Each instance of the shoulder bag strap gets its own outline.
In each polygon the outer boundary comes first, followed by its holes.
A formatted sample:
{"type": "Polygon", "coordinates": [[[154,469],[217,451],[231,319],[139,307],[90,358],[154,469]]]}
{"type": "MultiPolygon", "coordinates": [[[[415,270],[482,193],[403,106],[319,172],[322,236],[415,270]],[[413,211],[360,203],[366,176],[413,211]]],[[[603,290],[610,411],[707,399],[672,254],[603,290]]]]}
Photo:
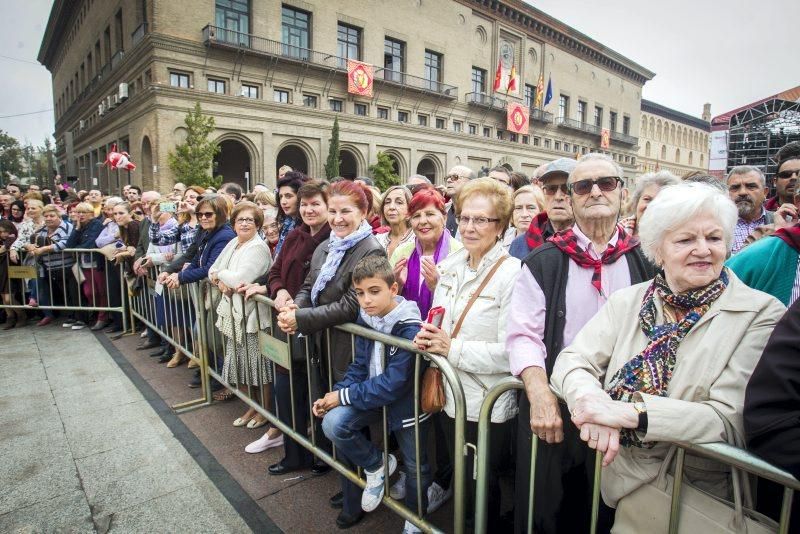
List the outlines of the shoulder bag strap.
{"type": "Polygon", "coordinates": [[[506,255],[497,260],[483,281],[471,297],[461,314],[450,336],[451,338],[455,338],[460,331],[463,322],[468,312],[483,290],[486,287],[493,276],[502,264],[509,256],[506,255]]]}

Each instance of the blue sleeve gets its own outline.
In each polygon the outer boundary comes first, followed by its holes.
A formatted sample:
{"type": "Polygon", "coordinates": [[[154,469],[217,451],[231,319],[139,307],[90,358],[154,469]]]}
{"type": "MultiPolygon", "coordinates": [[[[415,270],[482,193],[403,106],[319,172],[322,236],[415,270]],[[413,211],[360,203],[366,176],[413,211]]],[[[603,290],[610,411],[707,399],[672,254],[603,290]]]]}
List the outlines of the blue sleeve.
{"type": "Polygon", "coordinates": [[[208,254],[203,266],[199,264],[202,254],[196,254],[192,261],[191,266],[179,273],[179,282],[182,284],[196,282],[205,278],[208,276],[208,272],[211,266],[225,247],[229,241],[222,236],[218,234],[211,241],[207,246],[208,254]]]}
{"type": "Polygon", "coordinates": [[[530,248],[528,247],[525,234],[522,234],[514,239],[511,244],[509,250],[509,254],[513,257],[522,260],[529,254],[530,248]]]}
{"type": "Polygon", "coordinates": [[[95,218],[89,225],[81,237],[81,240],[71,248],[92,249],[98,248],[96,246],[96,240],[103,228],[103,225],[95,218]]]}

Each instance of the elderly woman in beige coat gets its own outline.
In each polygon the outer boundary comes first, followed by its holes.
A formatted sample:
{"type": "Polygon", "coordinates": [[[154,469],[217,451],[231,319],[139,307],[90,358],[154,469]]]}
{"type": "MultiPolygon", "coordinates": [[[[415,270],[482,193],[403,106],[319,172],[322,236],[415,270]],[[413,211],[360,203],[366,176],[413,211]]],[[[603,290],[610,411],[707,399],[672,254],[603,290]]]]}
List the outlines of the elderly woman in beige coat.
{"type": "MultiPolygon", "coordinates": [[[[723,263],[730,252],[737,215],[736,207],[725,195],[704,184],[686,183],[665,188],[649,206],[640,222],[639,233],[644,253],[663,270],[653,280],[616,292],[557,359],[550,381],[558,394],[566,400],[582,439],[592,448],[603,452],[601,531],[611,528],[618,501],[655,478],[671,442],[704,443],[727,441],[726,425],[741,437],[743,433],[742,413],[745,387],[772,330],[785,309],[775,298],[745,286],[723,263]]],[[[728,474],[719,466],[687,455],[687,472],[693,482],[723,497],[728,493],[728,474]]]]}

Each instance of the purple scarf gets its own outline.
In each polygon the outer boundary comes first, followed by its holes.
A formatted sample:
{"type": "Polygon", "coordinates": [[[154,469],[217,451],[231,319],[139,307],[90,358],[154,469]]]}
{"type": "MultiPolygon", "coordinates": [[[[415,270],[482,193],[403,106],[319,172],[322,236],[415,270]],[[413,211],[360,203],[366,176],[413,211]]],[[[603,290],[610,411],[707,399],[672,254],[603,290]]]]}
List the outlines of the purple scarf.
{"type": "MultiPolygon", "coordinates": [[[[403,289],[402,296],[409,300],[416,302],[420,310],[423,320],[427,315],[431,307],[433,295],[424,281],[420,285],[421,269],[422,246],[417,238],[415,241],[415,247],[410,256],[407,263],[408,270],[407,279],[403,289]]],[[[449,255],[451,235],[445,230],[437,244],[434,256],[434,263],[437,264],[449,255]]]]}

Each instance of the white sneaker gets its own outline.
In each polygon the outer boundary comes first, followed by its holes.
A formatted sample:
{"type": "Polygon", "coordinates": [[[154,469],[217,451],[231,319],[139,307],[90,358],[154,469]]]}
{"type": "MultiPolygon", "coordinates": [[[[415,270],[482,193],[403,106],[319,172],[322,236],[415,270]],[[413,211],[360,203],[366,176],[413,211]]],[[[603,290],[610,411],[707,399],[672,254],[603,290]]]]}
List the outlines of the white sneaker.
{"type": "Polygon", "coordinates": [[[85,322],[78,321],[71,325],[71,329],[74,330],[79,330],[83,329],[87,326],[85,322]]]}
{"type": "Polygon", "coordinates": [[[62,323],[62,327],[67,328],[69,328],[73,326],[77,321],[73,319],[69,319],[62,323]]]}
{"type": "Polygon", "coordinates": [[[437,510],[448,500],[452,497],[453,493],[452,486],[446,491],[434,481],[429,487],[427,491],[428,503],[427,513],[430,514],[437,510]]]}
{"type": "Polygon", "coordinates": [[[422,531],[412,523],[408,521],[405,521],[404,527],[402,533],[405,534],[412,534],[421,533],[422,531]]]}
{"type": "Polygon", "coordinates": [[[140,333],[140,338],[146,338],[147,336],[147,331],[145,330],[140,333]]]}
{"type": "Polygon", "coordinates": [[[274,438],[269,438],[269,434],[265,433],[262,437],[246,446],[245,451],[252,454],[263,452],[269,448],[277,447],[283,445],[283,433],[274,438]]]}
{"type": "Polygon", "coordinates": [[[390,497],[395,500],[403,500],[406,495],[406,475],[405,471],[401,471],[398,478],[394,484],[390,488],[390,497]]]}
{"type": "Polygon", "coordinates": [[[394,472],[397,466],[397,461],[394,455],[389,454],[388,459],[388,474],[386,474],[385,465],[381,465],[378,469],[373,472],[365,470],[366,476],[366,485],[362,494],[361,505],[363,511],[370,512],[376,509],[381,502],[384,492],[384,481],[387,476],[391,476],[394,472]]]}

